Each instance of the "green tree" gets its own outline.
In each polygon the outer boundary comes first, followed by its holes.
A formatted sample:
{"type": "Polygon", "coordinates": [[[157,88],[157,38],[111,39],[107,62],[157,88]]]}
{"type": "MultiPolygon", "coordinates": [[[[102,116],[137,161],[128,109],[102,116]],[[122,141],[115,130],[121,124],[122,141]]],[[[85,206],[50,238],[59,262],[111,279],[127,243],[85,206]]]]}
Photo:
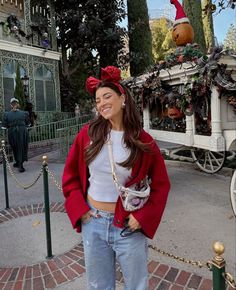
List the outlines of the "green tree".
{"type": "Polygon", "coordinates": [[[202,16],[204,33],[205,37],[206,47],[207,51],[209,51],[209,49],[215,46],[214,30],[212,13],[215,11],[215,5],[213,5],[212,0],[203,0],[202,3],[202,16]]]}
{"type": "Polygon", "coordinates": [[[194,32],[194,40],[199,46],[200,50],[204,53],[206,53],[206,46],[204,32],[203,28],[202,13],[201,0],[183,0],[183,7],[186,14],[193,28],[194,32]]]}
{"type": "Polygon", "coordinates": [[[63,110],[74,110],[74,103],[79,103],[83,108],[87,104],[80,104],[85,102],[87,94],[85,91],[84,83],[81,85],[86,75],[98,72],[100,67],[104,67],[108,65],[117,65],[118,54],[123,46],[123,41],[126,30],[117,25],[125,16],[124,0],[112,0],[108,1],[98,0],[72,0],[68,1],[60,0],[55,0],[56,21],[58,29],[58,44],[62,53],[61,68],[61,86],[62,106],[63,110]],[[76,90],[75,87],[80,87],[80,90],[76,90]]]}
{"type": "Polygon", "coordinates": [[[234,0],[217,0],[216,3],[219,9],[219,13],[220,12],[224,9],[230,8],[235,9],[236,5],[236,1],[234,0]]]}
{"type": "Polygon", "coordinates": [[[236,26],[232,24],[231,24],[227,32],[226,37],[223,44],[225,49],[231,49],[235,51],[236,53],[236,26]]]}
{"type": "Polygon", "coordinates": [[[20,108],[23,110],[25,109],[25,99],[24,88],[21,80],[20,73],[20,67],[18,63],[16,69],[15,87],[14,93],[14,97],[18,99],[19,101],[20,108]]]}
{"type": "Polygon", "coordinates": [[[175,44],[172,39],[172,26],[173,24],[165,18],[159,18],[161,19],[153,20],[150,24],[150,25],[152,36],[152,45],[154,60],[157,61],[165,59],[165,56],[173,51],[175,47],[175,44]]]}
{"type": "Polygon", "coordinates": [[[129,43],[130,65],[130,72],[132,76],[136,76],[142,73],[153,63],[152,52],[152,40],[149,22],[148,12],[146,0],[127,0],[128,16],[128,25],[129,43]]]}
{"type": "Polygon", "coordinates": [[[123,42],[122,37],[125,33],[125,29],[120,27],[118,24],[125,16],[124,0],[112,0],[108,1],[96,0],[80,0],[78,5],[78,0],[63,1],[65,0],[55,0],[56,20],[58,28],[58,43],[62,51],[62,72],[64,77],[73,74],[82,63],[90,68],[97,65],[103,67],[107,65],[116,65],[119,50],[123,47],[123,42]],[[70,51],[70,55],[73,58],[68,57],[68,51],[70,51]]]}

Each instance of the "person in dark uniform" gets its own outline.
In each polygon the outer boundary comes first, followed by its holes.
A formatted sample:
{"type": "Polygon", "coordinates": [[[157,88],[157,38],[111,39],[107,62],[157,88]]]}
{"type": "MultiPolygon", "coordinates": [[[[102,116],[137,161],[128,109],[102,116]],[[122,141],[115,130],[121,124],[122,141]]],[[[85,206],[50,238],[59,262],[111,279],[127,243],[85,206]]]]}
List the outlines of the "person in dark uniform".
{"type": "Polygon", "coordinates": [[[2,124],[3,128],[8,129],[8,140],[11,147],[13,151],[15,162],[13,165],[14,167],[18,167],[19,172],[24,172],[25,170],[23,166],[23,162],[28,160],[28,128],[30,125],[29,113],[25,111],[19,110],[19,100],[15,98],[11,98],[10,102],[11,106],[11,111],[4,113],[3,118],[2,124]]]}

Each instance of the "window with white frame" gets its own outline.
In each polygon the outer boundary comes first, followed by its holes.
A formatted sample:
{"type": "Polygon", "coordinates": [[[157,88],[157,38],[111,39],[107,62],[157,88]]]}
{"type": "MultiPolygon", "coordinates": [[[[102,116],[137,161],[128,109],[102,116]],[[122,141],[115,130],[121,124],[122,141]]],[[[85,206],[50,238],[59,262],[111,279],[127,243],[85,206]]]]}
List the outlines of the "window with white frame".
{"type": "Polygon", "coordinates": [[[56,109],[55,85],[54,83],[53,76],[50,70],[48,70],[46,66],[44,65],[43,65],[36,69],[34,77],[35,86],[36,104],[36,110],[39,111],[55,111],[56,109]]]}

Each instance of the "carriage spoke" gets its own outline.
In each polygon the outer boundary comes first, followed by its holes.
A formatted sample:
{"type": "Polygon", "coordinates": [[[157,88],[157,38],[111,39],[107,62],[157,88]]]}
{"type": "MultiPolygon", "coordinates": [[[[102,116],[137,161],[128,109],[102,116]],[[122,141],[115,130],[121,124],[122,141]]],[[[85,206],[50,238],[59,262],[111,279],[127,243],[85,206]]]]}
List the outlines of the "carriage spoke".
{"type": "Polygon", "coordinates": [[[205,172],[210,173],[214,173],[220,170],[222,167],[224,163],[225,159],[225,152],[215,152],[207,150],[201,149],[192,149],[191,152],[193,158],[199,168],[205,172]]]}
{"type": "Polygon", "coordinates": [[[212,171],[214,170],[214,167],[212,161],[210,152],[207,152],[207,155],[209,160],[209,164],[212,171]]]}
{"type": "MultiPolygon", "coordinates": [[[[217,159],[215,155],[210,151],[209,152],[209,153],[212,158],[217,164],[218,165],[222,164],[221,163],[220,161],[222,161],[222,158],[221,159],[217,159]]],[[[222,154],[218,154],[221,155],[222,156],[222,154]]]]}

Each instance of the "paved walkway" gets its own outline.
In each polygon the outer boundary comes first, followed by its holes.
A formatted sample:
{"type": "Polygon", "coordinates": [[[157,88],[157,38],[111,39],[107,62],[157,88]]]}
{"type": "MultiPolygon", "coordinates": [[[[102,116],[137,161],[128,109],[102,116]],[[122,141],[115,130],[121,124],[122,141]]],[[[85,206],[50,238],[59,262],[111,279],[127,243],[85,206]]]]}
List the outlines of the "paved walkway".
{"type": "MultiPolygon", "coordinates": [[[[53,289],[58,287],[60,285],[65,287],[60,289],[68,289],[68,283],[83,276],[85,272],[83,244],[80,242],[70,250],[40,262],[31,264],[26,264],[10,267],[6,266],[0,268],[0,289],[29,290],[53,289]]],[[[182,271],[174,267],[160,263],[157,261],[150,259],[148,264],[149,270],[149,290],[153,289],[167,289],[178,290],[189,289],[210,290],[212,286],[212,283],[210,279],[206,279],[187,271],[182,271]]],[[[2,210],[0,213],[0,224],[7,223],[11,227],[11,222],[15,219],[19,219],[32,215],[39,215],[44,213],[44,207],[42,203],[12,208],[8,210],[2,210]]],[[[52,203],[50,209],[51,214],[58,212],[61,213],[65,213],[64,208],[62,203],[58,202],[59,203],[52,203]]],[[[122,275],[119,267],[117,264],[117,279],[118,287],[122,285],[122,275]]],[[[38,237],[37,241],[42,243],[44,238],[45,237],[38,237]]],[[[24,225],[27,235],[27,220],[24,220],[24,225]]],[[[11,252],[11,259],[14,259],[15,253],[11,252]]],[[[22,246],[23,245],[18,245],[18,251],[22,246]]],[[[87,289],[85,288],[73,288],[76,289],[87,289]]],[[[84,286],[84,279],[82,285],[84,286]]]]}
{"type": "MultiPolygon", "coordinates": [[[[50,188],[50,198],[51,202],[50,206],[52,238],[52,252],[54,256],[50,259],[46,258],[47,254],[47,248],[46,246],[42,181],[38,182],[27,194],[18,186],[14,182],[12,177],[8,177],[10,202],[10,209],[4,209],[4,204],[3,177],[0,181],[1,190],[0,201],[0,237],[0,290],[39,290],[43,289],[80,290],[86,290],[85,282],[86,272],[84,261],[84,256],[83,247],[80,235],[72,231],[66,214],[64,210],[62,194],[52,182],[50,188]]],[[[211,273],[207,270],[207,275],[201,275],[190,266],[185,267],[177,266],[170,258],[168,263],[164,263],[159,259],[154,251],[150,249],[149,263],[148,261],[149,273],[149,290],[159,289],[160,290],[208,290],[212,289],[211,273]]],[[[20,174],[14,169],[14,173],[17,179],[21,180],[21,183],[29,183],[37,174],[40,164],[41,157],[34,157],[26,165],[26,173],[20,174]]],[[[58,157],[56,152],[48,154],[50,167],[53,172],[56,180],[60,180],[63,164],[58,163],[58,157]]],[[[122,289],[122,275],[119,267],[117,264],[117,289],[122,289]]],[[[0,174],[2,177],[3,171],[0,167],[0,174]]]]}

